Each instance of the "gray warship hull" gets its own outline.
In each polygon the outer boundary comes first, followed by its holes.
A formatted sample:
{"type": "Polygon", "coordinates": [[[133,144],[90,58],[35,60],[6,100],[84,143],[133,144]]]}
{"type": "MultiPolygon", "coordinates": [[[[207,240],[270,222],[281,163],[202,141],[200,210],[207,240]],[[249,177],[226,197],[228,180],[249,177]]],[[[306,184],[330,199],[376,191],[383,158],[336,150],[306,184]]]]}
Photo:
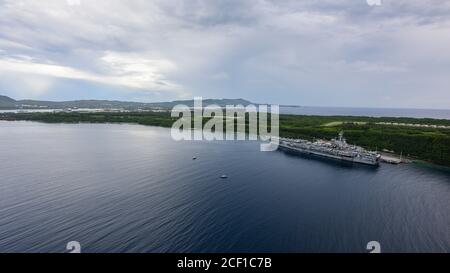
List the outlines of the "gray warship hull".
{"type": "Polygon", "coordinates": [[[286,145],[280,144],[279,147],[280,150],[301,154],[315,155],[318,156],[335,160],[339,160],[344,161],[357,163],[374,166],[378,166],[379,164],[379,160],[374,161],[370,161],[359,158],[342,156],[338,155],[331,154],[315,151],[310,150],[296,147],[291,147],[286,145]]]}
{"type": "Polygon", "coordinates": [[[379,165],[380,158],[380,154],[366,150],[361,147],[353,145],[349,145],[343,137],[343,132],[341,132],[338,138],[333,139],[330,141],[319,140],[314,142],[298,139],[290,139],[280,138],[279,149],[296,153],[315,155],[327,158],[344,161],[362,164],[375,166],[379,165]]]}

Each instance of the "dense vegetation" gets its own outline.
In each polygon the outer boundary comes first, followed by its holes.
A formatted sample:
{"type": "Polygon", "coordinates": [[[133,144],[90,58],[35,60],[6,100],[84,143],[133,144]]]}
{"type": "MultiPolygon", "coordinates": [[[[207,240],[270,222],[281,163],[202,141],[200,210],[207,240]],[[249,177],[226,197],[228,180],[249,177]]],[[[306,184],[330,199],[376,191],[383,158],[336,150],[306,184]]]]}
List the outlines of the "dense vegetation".
{"type": "MultiPolygon", "coordinates": [[[[398,154],[402,153],[406,156],[443,165],[450,166],[450,129],[440,128],[404,126],[379,123],[390,123],[413,124],[450,126],[450,120],[421,119],[407,118],[381,118],[334,116],[327,117],[323,116],[312,116],[280,115],[280,135],[286,137],[302,138],[307,139],[322,138],[329,139],[335,137],[340,130],[344,130],[348,142],[373,150],[380,150],[385,149],[393,151],[398,154]]],[[[62,113],[21,113],[17,114],[9,113],[0,114],[0,120],[23,120],[56,123],[64,122],[69,123],[87,122],[92,123],[138,123],[136,124],[170,127],[176,119],[170,117],[170,112],[144,112],[100,113],[62,113]]]]}
{"type": "Polygon", "coordinates": [[[0,120],[13,120],[36,121],[50,123],[134,123],[144,125],[148,125],[164,127],[171,127],[173,123],[176,119],[171,119],[169,112],[122,112],[118,113],[114,112],[101,112],[97,113],[93,112],[88,113],[78,112],[58,112],[56,113],[0,113],[0,120]]]}
{"type": "Polygon", "coordinates": [[[450,126],[450,120],[417,119],[409,118],[381,118],[359,117],[341,117],[296,116],[280,115],[280,134],[283,136],[303,138],[307,139],[320,138],[328,139],[334,137],[341,130],[345,131],[345,136],[349,142],[372,150],[388,150],[393,151],[398,154],[402,153],[407,156],[443,165],[450,166],[450,129],[415,127],[392,125],[378,124],[383,122],[387,123],[420,124],[450,126]],[[334,126],[323,126],[334,122],[343,122],[334,126]]]}

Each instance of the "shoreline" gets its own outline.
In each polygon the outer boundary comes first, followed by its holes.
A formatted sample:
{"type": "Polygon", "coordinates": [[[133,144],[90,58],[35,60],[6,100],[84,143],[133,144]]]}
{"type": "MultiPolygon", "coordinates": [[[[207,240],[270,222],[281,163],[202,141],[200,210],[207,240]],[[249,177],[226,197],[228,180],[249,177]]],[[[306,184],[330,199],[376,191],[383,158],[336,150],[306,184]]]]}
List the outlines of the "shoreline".
{"type": "MultiPolygon", "coordinates": [[[[286,115],[280,115],[279,137],[284,137],[309,140],[320,139],[333,139],[339,131],[343,131],[349,143],[359,146],[371,151],[382,151],[387,163],[408,163],[419,160],[442,166],[450,167],[450,129],[436,128],[436,126],[422,127],[409,127],[379,124],[379,122],[404,121],[404,119],[392,118],[348,117],[337,117],[286,115]],[[403,153],[402,160],[398,157],[403,153]],[[329,126],[330,122],[334,126],[329,126]]],[[[9,121],[27,121],[49,123],[58,123],[75,124],[79,123],[94,124],[132,124],[170,128],[178,118],[172,118],[168,112],[123,112],[69,113],[0,113],[0,120],[9,121]]],[[[408,123],[422,123],[448,126],[450,121],[428,119],[424,120],[414,119],[407,119],[408,123]]],[[[247,134],[248,124],[245,129],[247,134]]]]}
{"type": "Polygon", "coordinates": [[[389,164],[399,165],[397,164],[406,164],[413,163],[414,161],[414,159],[406,157],[400,154],[400,155],[395,153],[385,152],[379,152],[379,153],[381,156],[380,161],[389,164]]]}

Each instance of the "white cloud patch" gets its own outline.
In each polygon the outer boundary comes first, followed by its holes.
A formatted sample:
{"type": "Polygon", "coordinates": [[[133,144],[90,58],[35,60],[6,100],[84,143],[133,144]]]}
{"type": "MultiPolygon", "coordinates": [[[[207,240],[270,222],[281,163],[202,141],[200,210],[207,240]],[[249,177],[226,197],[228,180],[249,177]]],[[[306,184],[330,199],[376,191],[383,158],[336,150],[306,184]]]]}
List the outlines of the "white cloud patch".
{"type": "Polygon", "coordinates": [[[229,79],[229,75],[227,73],[223,72],[218,72],[220,73],[217,73],[211,76],[212,79],[217,80],[225,80],[229,79]]]}
{"type": "Polygon", "coordinates": [[[109,52],[100,60],[104,62],[104,68],[107,73],[101,74],[84,71],[70,67],[49,63],[37,62],[30,57],[25,56],[20,59],[6,58],[0,60],[0,71],[7,72],[14,72],[32,75],[40,75],[46,77],[62,78],[89,81],[111,85],[118,85],[131,88],[159,91],[179,91],[180,87],[164,79],[163,73],[174,69],[174,65],[168,61],[164,60],[150,60],[133,57],[128,57],[109,52]]]}

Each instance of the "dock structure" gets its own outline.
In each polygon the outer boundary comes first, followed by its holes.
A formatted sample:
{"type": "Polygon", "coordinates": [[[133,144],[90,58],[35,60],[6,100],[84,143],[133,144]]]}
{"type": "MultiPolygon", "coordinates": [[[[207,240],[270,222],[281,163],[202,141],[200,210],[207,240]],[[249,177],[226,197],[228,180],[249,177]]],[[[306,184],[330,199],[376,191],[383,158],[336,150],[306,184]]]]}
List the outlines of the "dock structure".
{"type": "Polygon", "coordinates": [[[383,162],[391,164],[399,164],[404,163],[402,156],[398,157],[398,156],[392,154],[388,154],[382,153],[380,159],[381,162],[383,162]]]}

